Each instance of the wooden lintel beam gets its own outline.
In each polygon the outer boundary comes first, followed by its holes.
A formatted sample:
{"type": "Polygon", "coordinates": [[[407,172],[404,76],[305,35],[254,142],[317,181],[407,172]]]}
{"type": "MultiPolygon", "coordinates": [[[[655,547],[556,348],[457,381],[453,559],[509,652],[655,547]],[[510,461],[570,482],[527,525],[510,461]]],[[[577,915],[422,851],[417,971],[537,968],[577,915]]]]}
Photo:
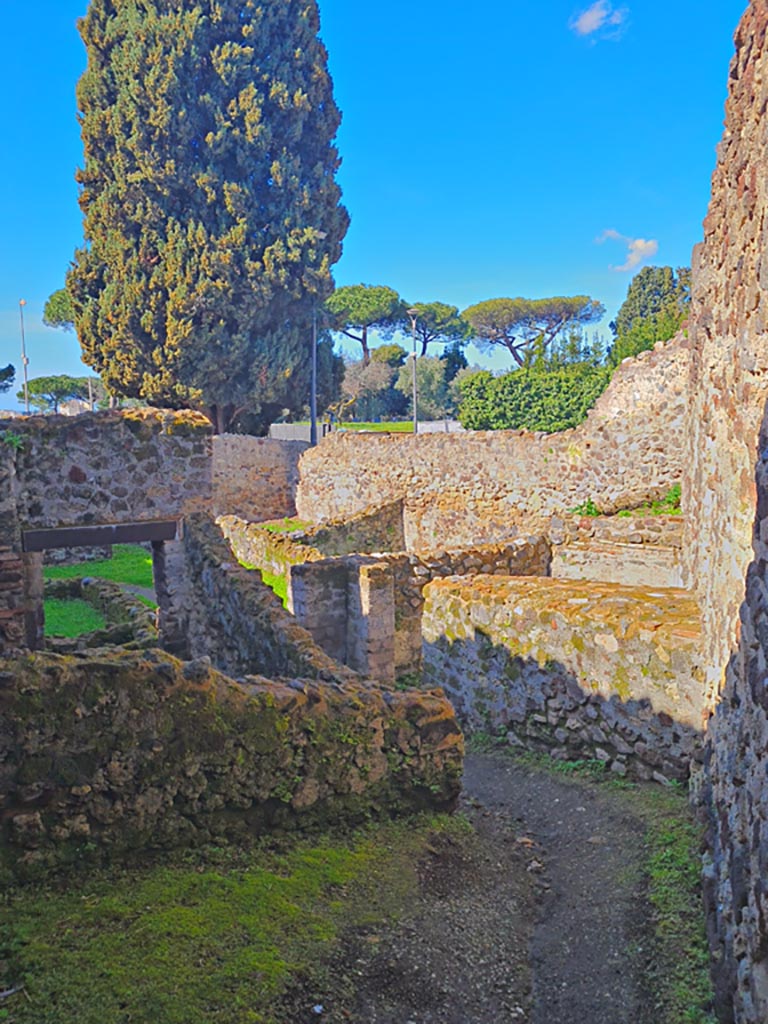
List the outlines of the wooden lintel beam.
{"type": "Polygon", "coordinates": [[[181,520],[166,520],[105,525],[29,530],[24,530],[22,536],[23,548],[24,552],[35,552],[64,547],[98,547],[110,545],[175,540],[181,535],[181,520]]]}

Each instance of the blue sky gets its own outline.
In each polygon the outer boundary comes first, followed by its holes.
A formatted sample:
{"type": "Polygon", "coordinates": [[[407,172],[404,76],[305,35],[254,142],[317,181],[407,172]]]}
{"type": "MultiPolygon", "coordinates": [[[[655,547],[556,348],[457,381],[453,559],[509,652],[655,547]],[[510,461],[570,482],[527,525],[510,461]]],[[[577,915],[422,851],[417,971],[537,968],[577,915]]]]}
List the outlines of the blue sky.
{"type": "MultiPolygon", "coordinates": [[[[338,284],[379,283],[394,287],[410,302],[441,300],[463,307],[484,298],[587,293],[608,307],[604,330],[624,297],[633,272],[647,263],[687,265],[701,232],[722,124],[733,35],[746,0],[549,0],[488,0],[479,8],[460,0],[390,0],[385,4],[320,0],[322,29],[343,121],[338,141],[343,161],[340,178],[352,222],[335,276],[338,284]]],[[[0,175],[0,365],[20,363],[19,299],[24,298],[30,374],[84,373],[75,336],[45,328],[40,321],[45,298],[59,286],[82,232],[73,173],[82,157],[73,88],[84,66],[84,51],[74,23],[86,10],[86,0],[39,0],[33,5],[5,0],[0,79],[5,137],[0,175]]]]}

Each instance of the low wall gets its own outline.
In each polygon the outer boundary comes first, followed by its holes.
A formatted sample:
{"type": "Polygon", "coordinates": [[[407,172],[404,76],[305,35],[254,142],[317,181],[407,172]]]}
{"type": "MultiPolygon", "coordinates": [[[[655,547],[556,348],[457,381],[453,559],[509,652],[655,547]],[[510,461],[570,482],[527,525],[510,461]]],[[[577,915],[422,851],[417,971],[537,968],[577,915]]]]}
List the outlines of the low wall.
{"type": "Polygon", "coordinates": [[[310,447],[307,442],[226,434],[213,437],[213,515],[235,514],[251,521],[261,521],[295,515],[295,494],[298,481],[298,464],[300,456],[310,447]]]}
{"type": "Polygon", "coordinates": [[[677,590],[662,594],[617,585],[547,579],[499,579],[483,576],[431,582],[425,589],[424,632],[424,680],[427,687],[439,679],[466,728],[507,735],[510,743],[538,746],[563,759],[596,758],[605,761],[617,773],[662,780],[687,777],[692,756],[698,756],[704,713],[698,608],[687,593],[677,590]]]}
{"type": "Polygon", "coordinates": [[[422,613],[424,605],[423,589],[430,580],[447,576],[472,576],[482,573],[494,573],[498,576],[542,576],[546,574],[550,556],[549,546],[543,538],[526,538],[509,543],[412,555],[406,553],[348,557],[308,562],[290,569],[290,605],[297,618],[331,656],[381,680],[390,680],[419,674],[422,666],[422,613]],[[375,578],[376,612],[371,616],[369,591],[375,578]]]}
{"type": "MultiPolygon", "coordinates": [[[[307,547],[287,535],[270,533],[257,524],[247,523],[235,517],[221,517],[218,522],[237,559],[269,572],[287,577],[289,609],[329,657],[375,679],[388,682],[420,673],[422,657],[421,617],[423,606],[423,587],[431,579],[454,575],[470,576],[482,573],[501,575],[546,576],[551,558],[550,545],[541,537],[522,538],[508,543],[410,554],[404,552],[324,558],[316,548],[307,547]]],[[[387,520],[366,514],[368,523],[387,520]]],[[[396,520],[394,506],[386,512],[396,520]]],[[[341,523],[331,529],[344,531],[341,523]]]]}
{"type": "Polygon", "coordinates": [[[265,529],[260,525],[232,515],[218,517],[217,524],[229,543],[236,558],[241,562],[277,576],[287,576],[289,567],[293,565],[322,560],[326,556],[309,544],[296,539],[296,533],[273,532],[265,529]]]}
{"type": "Polygon", "coordinates": [[[276,683],[254,677],[237,684],[200,662],[182,663],[158,651],[143,654],[107,653],[88,659],[39,654],[0,663],[0,689],[4,711],[0,733],[0,862],[7,872],[28,876],[56,866],[164,847],[209,841],[220,835],[256,834],[275,828],[426,808],[452,809],[460,791],[463,745],[452,709],[440,693],[392,693],[350,684],[342,688],[303,681],[276,683]]]}
{"type": "Polygon", "coordinates": [[[403,501],[399,500],[383,505],[373,506],[350,516],[327,521],[323,525],[303,531],[299,540],[318,550],[327,557],[359,553],[382,552],[397,552],[406,550],[403,501]]]}
{"type": "Polygon", "coordinates": [[[618,582],[629,586],[682,587],[682,550],[683,522],[681,516],[615,517],[579,517],[555,517],[550,521],[549,536],[552,546],[551,575],[556,578],[618,582]]]}
{"type": "Polygon", "coordinates": [[[353,514],[371,506],[404,499],[406,549],[467,546],[504,540],[540,529],[549,517],[566,512],[590,499],[605,513],[638,506],[650,498],[660,498],[681,478],[683,470],[682,427],[685,413],[689,352],[685,338],[681,337],[621,364],[605,394],[600,398],[584,424],[574,430],[548,435],[520,431],[468,432],[461,434],[390,435],[334,433],[302,456],[296,502],[299,517],[317,522],[353,514]]]}
{"type": "Polygon", "coordinates": [[[236,677],[253,674],[275,677],[295,677],[341,681],[357,678],[348,668],[338,664],[319,648],[310,635],[282,605],[278,598],[261,580],[259,573],[242,567],[237,562],[219,527],[209,517],[200,515],[187,519],[183,543],[183,570],[186,574],[186,601],[180,616],[184,618],[187,641],[187,655],[193,658],[208,656],[219,670],[236,677]]]}
{"type": "Polygon", "coordinates": [[[104,628],[72,638],[46,636],[46,649],[60,654],[107,646],[121,646],[131,649],[147,649],[158,646],[158,630],[156,624],[156,612],[145,605],[131,593],[127,593],[117,584],[106,580],[87,578],[81,578],[45,581],[44,598],[56,598],[66,600],[82,600],[97,609],[104,617],[106,624],[104,628]]]}

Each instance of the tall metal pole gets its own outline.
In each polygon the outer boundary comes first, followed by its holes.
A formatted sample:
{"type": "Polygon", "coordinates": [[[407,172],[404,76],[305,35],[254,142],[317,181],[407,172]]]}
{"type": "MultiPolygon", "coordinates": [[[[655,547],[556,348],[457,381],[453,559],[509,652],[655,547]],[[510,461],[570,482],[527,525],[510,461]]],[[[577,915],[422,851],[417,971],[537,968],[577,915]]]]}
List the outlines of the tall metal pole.
{"type": "Polygon", "coordinates": [[[418,312],[414,307],[406,311],[411,320],[412,342],[413,347],[412,358],[412,393],[413,415],[413,433],[418,434],[417,383],[416,363],[417,361],[417,346],[416,331],[418,312]]]}
{"type": "Polygon", "coordinates": [[[28,383],[28,365],[29,361],[26,354],[25,341],[24,316],[23,311],[27,300],[21,299],[19,302],[21,333],[21,357],[23,369],[24,381],[23,389],[24,393],[25,410],[28,415],[30,411],[28,383]]]}
{"type": "Polygon", "coordinates": [[[310,408],[310,442],[313,446],[317,444],[317,334],[317,308],[315,304],[313,308],[312,335],[311,383],[310,408]]]}

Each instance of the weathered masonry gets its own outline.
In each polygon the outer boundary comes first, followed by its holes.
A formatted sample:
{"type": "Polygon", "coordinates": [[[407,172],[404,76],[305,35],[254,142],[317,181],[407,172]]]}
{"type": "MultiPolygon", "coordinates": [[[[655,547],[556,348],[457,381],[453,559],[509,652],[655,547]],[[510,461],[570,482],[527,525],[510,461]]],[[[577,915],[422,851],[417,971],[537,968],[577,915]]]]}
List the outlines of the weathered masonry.
{"type": "Polygon", "coordinates": [[[198,414],[140,410],[130,412],[87,414],[73,418],[40,416],[7,424],[17,443],[0,443],[0,628],[0,653],[42,646],[42,553],[49,548],[143,541],[152,542],[161,621],[171,647],[175,629],[169,587],[164,574],[167,550],[178,544],[185,515],[211,506],[212,472],[210,424],[198,414]]]}

